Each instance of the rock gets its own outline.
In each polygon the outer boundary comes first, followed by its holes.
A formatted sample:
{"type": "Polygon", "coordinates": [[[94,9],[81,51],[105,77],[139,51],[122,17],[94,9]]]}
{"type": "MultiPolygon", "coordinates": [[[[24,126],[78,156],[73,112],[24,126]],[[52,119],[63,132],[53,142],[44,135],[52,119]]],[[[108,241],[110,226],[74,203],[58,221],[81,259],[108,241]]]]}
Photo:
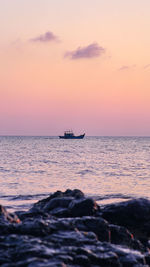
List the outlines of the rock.
{"type": "Polygon", "coordinates": [[[17,212],[17,215],[9,213],[5,208],[1,206],[0,215],[0,266],[5,267],[19,267],[23,266],[36,267],[79,267],[84,266],[88,267],[109,266],[121,267],[140,266],[150,266],[150,255],[149,251],[150,243],[142,233],[143,225],[147,225],[146,232],[148,234],[149,217],[149,202],[145,201],[141,199],[113,205],[108,205],[102,210],[92,198],[86,198],[80,190],[68,190],[64,192],[58,191],[47,198],[36,203],[29,211],[17,212]],[[135,228],[136,233],[140,232],[140,237],[146,240],[141,244],[133,235],[129,230],[135,228]],[[141,219],[138,213],[138,206],[142,217],[141,219]],[[132,207],[134,207],[132,215],[132,207]]]}
{"type": "Polygon", "coordinates": [[[104,217],[109,221],[126,226],[128,225],[132,227],[135,223],[135,221],[137,225],[139,225],[146,222],[150,220],[150,201],[146,199],[141,198],[139,199],[135,199],[119,203],[107,205],[103,210],[103,217],[104,217]]]}
{"type": "Polygon", "coordinates": [[[140,241],[135,239],[133,235],[124,227],[119,226],[110,224],[109,226],[110,228],[111,238],[111,243],[116,244],[125,245],[129,247],[130,248],[142,251],[144,251],[144,247],[140,241]]]}
{"type": "MultiPolygon", "coordinates": [[[[68,189],[64,192],[58,191],[48,197],[49,198],[43,199],[39,201],[35,204],[33,206],[32,210],[34,209],[38,209],[43,210],[48,203],[53,199],[61,199],[65,197],[67,198],[72,197],[76,199],[84,198],[84,194],[80,190],[76,189],[72,190],[68,189]]],[[[56,205],[55,206],[56,208],[56,205]]]]}
{"type": "Polygon", "coordinates": [[[69,217],[71,216],[69,208],[68,208],[72,201],[83,199],[85,199],[84,194],[79,190],[78,189],[72,190],[67,189],[64,193],[60,191],[58,191],[49,197],[45,199],[41,200],[35,204],[33,206],[29,211],[30,214],[34,214],[43,212],[59,217],[69,217]]]}
{"type": "Polygon", "coordinates": [[[62,207],[63,208],[68,208],[68,207],[70,203],[74,198],[72,197],[64,197],[60,198],[54,198],[52,199],[47,203],[46,204],[43,208],[45,212],[51,211],[51,210],[62,207]]]}
{"type": "Polygon", "coordinates": [[[91,266],[90,261],[87,256],[83,255],[77,255],[74,259],[74,263],[77,264],[81,265],[79,266],[84,266],[88,267],[89,266],[90,267],[91,266]]]}
{"type": "Polygon", "coordinates": [[[0,262],[1,266],[50,266],[53,262],[53,266],[75,266],[77,265],[82,266],[114,266],[145,266],[144,257],[141,253],[135,251],[126,249],[120,246],[117,247],[108,243],[104,243],[97,241],[94,236],[86,236],[82,233],[66,233],[66,235],[60,231],[55,237],[53,234],[46,238],[34,238],[31,236],[11,235],[0,240],[1,249],[1,253],[0,262]]]}
{"type": "Polygon", "coordinates": [[[1,204],[0,207],[0,223],[5,223],[3,224],[8,223],[18,223],[16,224],[20,223],[20,219],[18,217],[15,213],[11,213],[7,212],[7,211],[1,204]]]}
{"type": "Polygon", "coordinates": [[[90,198],[86,198],[88,199],[84,199],[74,200],[72,201],[69,206],[69,210],[71,217],[75,217],[88,216],[94,215],[98,209],[98,206],[94,200],[90,198]]]}
{"type": "Polygon", "coordinates": [[[86,231],[86,232],[90,231],[95,233],[99,241],[105,241],[110,242],[110,229],[108,224],[107,221],[101,218],[86,216],[83,218],[75,218],[77,219],[73,220],[73,223],[78,230],[82,231],[86,231]]]}
{"type": "Polygon", "coordinates": [[[74,189],[74,190],[67,189],[64,193],[64,195],[69,196],[71,196],[77,199],[84,198],[85,197],[83,192],[78,189],[74,189]]]}
{"type": "Polygon", "coordinates": [[[90,216],[94,214],[98,210],[98,206],[94,200],[90,198],[85,198],[84,194],[79,190],[75,189],[76,190],[69,190],[69,189],[64,192],[58,191],[47,198],[38,202],[35,204],[33,206],[30,210],[30,214],[34,214],[44,212],[57,217],[73,217],[90,216]]]}
{"type": "Polygon", "coordinates": [[[147,240],[149,236],[150,238],[150,201],[146,199],[140,198],[141,199],[136,199],[120,203],[108,205],[103,209],[102,213],[102,217],[112,224],[116,224],[127,228],[134,234],[137,239],[141,239],[141,240],[145,237],[147,240]]]}
{"type": "Polygon", "coordinates": [[[51,233],[51,229],[50,225],[46,220],[40,219],[31,219],[31,218],[24,221],[24,222],[15,227],[14,231],[10,233],[16,233],[22,235],[31,235],[36,237],[36,236],[40,237],[49,235],[51,233]]]}

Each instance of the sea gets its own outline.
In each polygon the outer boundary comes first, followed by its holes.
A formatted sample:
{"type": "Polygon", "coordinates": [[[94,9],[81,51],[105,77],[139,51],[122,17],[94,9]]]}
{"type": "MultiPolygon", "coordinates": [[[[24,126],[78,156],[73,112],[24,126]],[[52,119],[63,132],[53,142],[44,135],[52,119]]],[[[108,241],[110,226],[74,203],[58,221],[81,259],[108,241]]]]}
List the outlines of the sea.
{"type": "Polygon", "coordinates": [[[64,140],[57,137],[40,136],[36,137],[12,136],[0,136],[0,204],[4,205],[9,211],[28,210],[33,204],[39,200],[47,197],[51,194],[58,190],[64,191],[67,189],[79,189],[83,191],[86,196],[93,197],[100,205],[104,205],[141,197],[150,199],[150,137],[86,137],[81,140],[64,140]]]}

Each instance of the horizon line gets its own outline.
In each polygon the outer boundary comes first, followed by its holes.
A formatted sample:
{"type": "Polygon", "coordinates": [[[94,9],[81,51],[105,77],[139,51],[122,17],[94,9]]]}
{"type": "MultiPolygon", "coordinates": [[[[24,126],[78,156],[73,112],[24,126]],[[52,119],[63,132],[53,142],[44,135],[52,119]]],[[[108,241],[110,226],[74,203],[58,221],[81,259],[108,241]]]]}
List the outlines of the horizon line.
{"type": "MultiPolygon", "coordinates": [[[[0,137],[59,137],[59,135],[25,135],[11,134],[1,135],[0,133],[0,137]]],[[[150,135],[85,135],[85,137],[150,137],[150,135]]]]}

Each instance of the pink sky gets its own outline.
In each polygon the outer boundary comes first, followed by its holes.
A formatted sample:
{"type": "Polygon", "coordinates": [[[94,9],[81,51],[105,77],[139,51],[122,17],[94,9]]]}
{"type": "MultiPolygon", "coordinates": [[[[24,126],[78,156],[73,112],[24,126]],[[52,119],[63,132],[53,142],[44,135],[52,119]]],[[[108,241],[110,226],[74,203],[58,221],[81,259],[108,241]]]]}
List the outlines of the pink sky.
{"type": "Polygon", "coordinates": [[[61,135],[65,129],[72,128],[77,134],[84,131],[88,135],[150,135],[150,54],[149,50],[150,44],[150,37],[149,33],[150,19],[149,13],[150,7],[149,0],[116,1],[100,0],[75,0],[21,0],[1,0],[0,5],[0,23],[1,27],[0,50],[0,135],[61,135]]]}

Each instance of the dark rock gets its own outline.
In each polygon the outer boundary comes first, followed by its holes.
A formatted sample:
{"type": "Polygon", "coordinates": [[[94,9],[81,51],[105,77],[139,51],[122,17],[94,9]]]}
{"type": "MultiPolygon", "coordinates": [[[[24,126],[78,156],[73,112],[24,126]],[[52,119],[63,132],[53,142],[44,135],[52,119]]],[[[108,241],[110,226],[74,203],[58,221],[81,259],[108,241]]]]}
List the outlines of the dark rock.
{"type": "Polygon", "coordinates": [[[44,207],[44,211],[48,212],[49,211],[50,211],[59,207],[65,208],[69,208],[68,207],[70,203],[74,198],[72,197],[64,197],[62,198],[54,198],[49,201],[44,207]]]}
{"type": "Polygon", "coordinates": [[[14,233],[20,234],[23,235],[29,235],[36,236],[40,237],[48,235],[51,233],[51,229],[49,224],[46,220],[40,219],[29,219],[27,220],[26,220],[22,223],[17,226],[14,231],[14,233]]]}
{"type": "Polygon", "coordinates": [[[83,218],[76,218],[76,219],[72,221],[76,228],[81,231],[86,231],[86,232],[90,231],[95,233],[100,241],[105,241],[110,242],[110,229],[108,224],[105,220],[101,218],[93,217],[88,216],[87,218],[86,216],[83,218]]]}
{"type": "Polygon", "coordinates": [[[61,231],[51,234],[48,238],[47,236],[46,240],[54,243],[61,246],[63,245],[66,246],[78,246],[86,244],[90,245],[91,244],[96,244],[94,243],[98,240],[97,239],[96,235],[92,232],[83,232],[76,230],[74,231],[61,231]]]}
{"type": "Polygon", "coordinates": [[[148,266],[150,266],[150,253],[148,252],[149,253],[145,253],[145,261],[148,266]]]}
{"type": "Polygon", "coordinates": [[[140,198],[141,199],[136,199],[120,203],[108,205],[104,208],[102,212],[102,216],[111,223],[126,227],[127,228],[134,234],[137,239],[141,239],[145,237],[147,240],[149,236],[150,238],[150,201],[146,199],[140,198]]]}
{"type": "MultiPolygon", "coordinates": [[[[145,257],[141,252],[127,248],[128,247],[123,247],[119,245],[111,245],[111,250],[118,255],[119,260],[121,264],[121,266],[126,266],[124,267],[133,266],[145,266],[146,263],[145,258],[145,257]]],[[[110,249],[110,244],[106,244],[108,243],[105,244],[108,249],[110,249]]]]}
{"type": "Polygon", "coordinates": [[[116,253],[112,252],[106,252],[104,253],[98,253],[94,254],[96,255],[95,259],[95,263],[101,266],[121,266],[121,263],[120,265],[119,259],[116,253]]]}
{"type": "Polygon", "coordinates": [[[48,198],[43,199],[34,204],[32,208],[31,207],[30,211],[34,212],[32,211],[40,210],[42,211],[45,206],[48,202],[54,198],[58,198],[63,197],[63,192],[59,191],[56,192],[48,197],[48,198]]]}
{"type": "Polygon", "coordinates": [[[141,199],[136,199],[119,203],[108,205],[103,209],[103,217],[104,217],[109,221],[117,223],[125,226],[128,225],[132,227],[135,223],[139,225],[142,223],[150,220],[150,201],[146,199],[140,198],[141,199]]]}
{"type": "Polygon", "coordinates": [[[144,251],[144,247],[140,241],[135,239],[134,238],[133,234],[132,234],[124,227],[119,226],[115,225],[109,225],[111,234],[111,243],[116,244],[125,245],[129,247],[130,248],[142,251],[144,251]]]}
{"type": "Polygon", "coordinates": [[[55,216],[58,217],[69,217],[71,216],[69,208],[68,208],[71,203],[76,200],[81,201],[79,200],[84,199],[86,200],[83,193],[79,190],[78,189],[72,190],[67,189],[64,193],[60,191],[58,191],[49,197],[45,199],[41,200],[35,204],[33,206],[30,210],[29,212],[30,216],[31,214],[36,215],[37,213],[40,214],[44,212],[55,216]]]}
{"type": "Polygon", "coordinates": [[[17,212],[17,215],[9,213],[1,205],[0,216],[0,266],[5,267],[22,267],[26,266],[33,267],[79,267],[84,266],[91,267],[106,266],[123,267],[138,266],[150,266],[150,256],[149,252],[150,244],[148,240],[148,228],[150,224],[150,212],[149,202],[141,199],[113,205],[107,205],[102,211],[93,199],[85,197],[83,193],[79,190],[68,190],[64,192],[58,191],[47,198],[34,204],[32,209],[26,212],[17,212]],[[139,235],[143,243],[136,239],[139,235]],[[142,236],[142,229],[144,234],[142,236]]]}
{"type": "Polygon", "coordinates": [[[61,208],[57,207],[59,208],[53,209],[50,213],[50,214],[57,217],[64,218],[70,217],[70,214],[68,209],[67,208],[63,208],[59,207],[61,208]]]}
{"type": "Polygon", "coordinates": [[[81,266],[87,266],[85,267],[91,266],[90,261],[87,256],[83,255],[77,255],[74,259],[74,263],[77,264],[79,264],[81,266]]]}
{"type": "Polygon", "coordinates": [[[22,221],[26,219],[31,218],[31,219],[35,218],[40,219],[38,218],[45,219],[52,218],[52,216],[48,213],[41,210],[35,209],[31,209],[28,211],[17,211],[16,213],[20,220],[22,221]]]}
{"type": "MultiPolygon", "coordinates": [[[[76,189],[72,190],[68,189],[64,192],[58,191],[48,197],[49,198],[43,199],[39,201],[35,204],[34,204],[32,209],[38,209],[43,210],[44,207],[53,199],[58,198],[56,199],[61,199],[65,197],[69,198],[72,197],[76,199],[84,198],[84,194],[80,190],[76,189]]],[[[55,206],[56,208],[56,205],[55,206]]]]}
{"type": "Polygon", "coordinates": [[[0,206],[0,223],[18,223],[16,224],[20,223],[20,220],[16,214],[7,212],[7,211],[1,204],[0,206]]]}
{"type": "Polygon", "coordinates": [[[84,199],[74,200],[70,203],[69,208],[70,213],[71,217],[77,217],[86,216],[90,216],[94,215],[94,213],[98,210],[98,206],[94,200],[90,198],[86,198],[88,199],[84,199]]]}
{"type": "Polygon", "coordinates": [[[64,194],[64,195],[69,196],[71,196],[77,199],[79,199],[85,197],[83,192],[78,189],[74,189],[74,190],[67,189],[64,194]]]}

